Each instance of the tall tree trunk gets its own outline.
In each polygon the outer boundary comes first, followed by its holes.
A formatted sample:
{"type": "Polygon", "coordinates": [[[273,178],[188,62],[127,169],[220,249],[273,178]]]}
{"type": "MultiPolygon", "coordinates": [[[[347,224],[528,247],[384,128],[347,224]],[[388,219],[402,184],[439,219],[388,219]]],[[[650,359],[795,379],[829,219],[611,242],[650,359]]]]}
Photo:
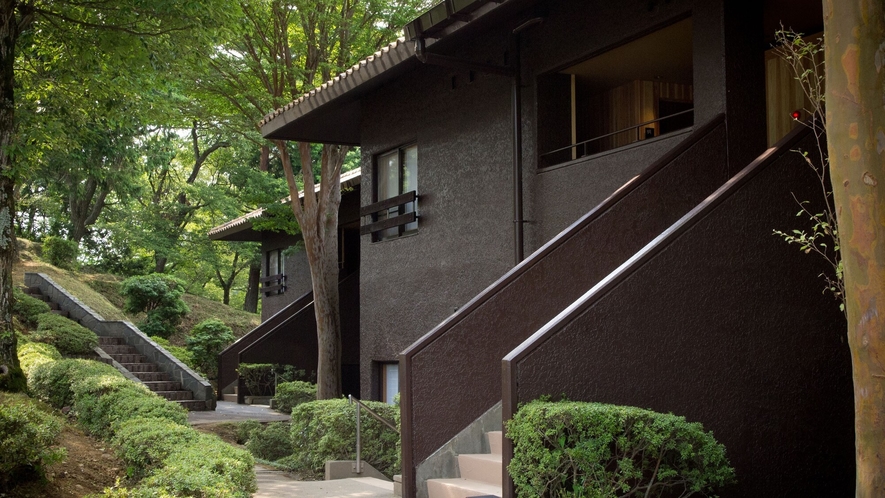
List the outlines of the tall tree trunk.
{"type": "Polygon", "coordinates": [[[164,273],[168,259],[167,257],[156,254],[154,260],[155,258],[155,266],[154,273],[164,273]]]}
{"type": "Polygon", "coordinates": [[[14,215],[14,195],[15,177],[10,149],[15,129],[14,114],[14,51],[17,33],[16,2],[11,0],[1,0],[0,5],[0,390],[18,392],[26,390],[26,381],[17,357],[17,341],[11,315],[12,301],[12,265],[15,254],[14,215]]]}
{"type": "Polygon", "coordinates": [[[248,277],[247,290],[244,301],[243,310],[252,313],[257,313],[258,307],[259,292],[261,267],[260,263],[253,263],[249,268],[249,273],[248,277]]]}
{"type": "Polygon", "coordinates": [[[849,346],[851,350],[854,383],[857,474],[856,479],[856,497],[885,497],[885,222],[885,108],[882,103],[885,92],[885,9],[881,0],[824,0],[826,77],[827,137],[843,261],[849,346]]]}

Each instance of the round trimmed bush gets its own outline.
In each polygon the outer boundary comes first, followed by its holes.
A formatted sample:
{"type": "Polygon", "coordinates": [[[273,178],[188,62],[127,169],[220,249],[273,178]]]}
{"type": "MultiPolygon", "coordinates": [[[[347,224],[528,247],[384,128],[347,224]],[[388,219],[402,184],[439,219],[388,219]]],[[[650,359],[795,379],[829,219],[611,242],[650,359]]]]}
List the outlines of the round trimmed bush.
{"type": "Polygon", "coordinates": [[[21,394],[0,393],[0,458],[0,491],[5,491],[16,481],[32,477],[42,478],[45,467],[64,458],[64,449],[52,449],[61,430],[63,424],[45,408],[40,407],[37,402],[21,394]]]}
{"type": "Polygon", "coordinates": [[[98,339],[95,333],[67,318],[51,313],[47,313],[39,316],[37,320],[37,330],[31,333],[30,337],[32,341],[41,342],[53,345],[64,355],[85,354],[91,353],[98,344],[98,339]]]}
{"type": "Polygon", "coordinates": [[[168,338],[174,333],[182,318],[190,311],[186,304],[181,298],[185,289],[185,282],[173,276],[155,273],[148,275],[131,277],[126,279],[121,286],[121,293],[126,299],[124,307],[125,311],[135,313],[146,312],[146,319],[138,325],[147,335],[168,338]]]}
{"type": "Polygon", "coordinates": [[[235,336],[229,327],[222,321],[214,318],[202,321],[194,327],[186,341],[187,350],[191,352],[198,370],[211,378],[217,377],[218,354],[231,343],[235,340],[235,336]]]}
{"type": "MultiPolygon", "coordinates": [[[[356,439],[355,416],[355,408],[345,399],[314,401],[300,404],[292,410],[290,435],[293,447],[293,454],[285,459],[287,464],[296,470],[321,474],[324,469],[325,462],[331,460],[355,460],[355,448],[354,443],[356,439]]],[[[364,410],[361,414],[362,448],[361,458],[387,476],[391,476],[399,471],[397,464],[398,457],[397,446],[399,434],[377,420],[364,410]]],[[[396,420],[397,407],[380,402],[367,401],[363,402],[383,418],[392,422],[396,420]]]]}
{"type": "Polygon", "coordinates": [[[29,375],[30,371],[34,368],[45,363],[61,360],[62,356],[54,346],[48,344],[36,342],[29,342],[19,346],[17,350],[17,355],[22,369],[25,375],[29,375]]]}
{"type": "Polygon", "coordinates": [[[119,424],[111,443],[117,448],[117,454],[127,465],[127,473],[130,477],[139,478],[148,474],[157,467],[173,452],[180,446],[193,443],[199,439],[199,433],[191,428],[164,418],[146,417],[136,417],[119,424]]]}
{"type": "Polygon", "coordinates": [[[75,241],[71,241],[60,237],[50,236],[43,239],[42,250],[42,257],[56,267],[64,269],[72,269],[76,266],[76,262],[79,251],[79,244],[75,241]]]}
{"type": "Polygon", "coordinates": [[[77,381],[83,382],[87,379],[104,379],[100,382],[109,383],[113,379],[117,382],[127,380],[114,367],[97,361],[78,359],[66,359],[58,361],[45,363],[33,367],[28,376],[29,389],[34,396],[58,409],[73,405],[74,397],[73,384],[77,381]]]}
{"type": "Polygon", "coordinates": [[[715,495],[716,489],[735,481],[735,474],[726,457],[725,448],[698,423],[689,423],[682,417],[632,407],[580,402],[536,400],[520,407],[516,415],[507,424],[507,433],[514,443],[514,455],[508,467],[519,497],[556,496],[589,496],[603,498],[631,495],[658,497],[671,495],[673,491],[708,496],[715,495]]]}
{"type": "Polygon", "coordinates": [[[288,423],[280,422],[272,422],[263,427],[253,430],[245,446],[255,457],[270,461],[274,461],[291,454],[293,450],[289,434],[290,428],[288,423]]]}
{"type": "Polygon", "coordinates": [[[24,291],[15,285],[13,288],[13,301],[12,311],[14,315],[27,324],[32,326],[37,323],[37,318],[42,314],[50,312],[50,308],[47,303],[24,293],[24,291]]]}
{"type": "Polygon", "coordinates": [[[277,385],[274,400],[275,409],[284,413],[291,413],[292,409],[300,404],[316,400],[317,392],[316,384],[302,381],[294,381],[292,382],[284,382],[277,385]]]}

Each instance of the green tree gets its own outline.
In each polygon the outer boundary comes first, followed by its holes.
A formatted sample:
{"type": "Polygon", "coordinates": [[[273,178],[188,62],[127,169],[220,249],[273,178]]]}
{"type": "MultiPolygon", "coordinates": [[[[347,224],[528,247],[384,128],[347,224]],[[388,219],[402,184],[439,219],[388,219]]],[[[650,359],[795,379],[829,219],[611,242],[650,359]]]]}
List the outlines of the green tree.
{"type": "Polygon", "coordinates": [[[885,226],[885,125],[885,108],[882,101],[885,90],[885,6],[881,1],[847,0],[842,1],[824,0],[826,77],[827,131],[831,175],[841,243],[849,347],[851,351],[854,383],[856,454],[856,497],[871,497],[885,496],[885,339],[885,319],[881,318],[878,306],[885,303],[885,226]]]}
{"type": "MultiPolygon", "coordinates": [[[[43,57],[54,57],[61,63],[77,67],[104,57],[108,60],[127,61],[130,71],[108,74],[101,65],[92,66],[94,71],[80,73],[78,80],[83,89],[100,93],[138,80],[140,76],[173,70],[176,63],[213,45],[209,31],[230,15],[229,3],[221,0],[158,0],[151,2],[136,0],[69,0],[62,2],[43,0],[0,0],[0,390],[20,391],[25,389],[25,381],[16,354],[17,345],[11,318],[12,263],[15,250],[14,218],[16,189],[25,165],[23,158],[31,141],[26,139],[34,129],[17,130],[16,110],[18,105],[28,109],[27,103],[16,100],[16,81],[24,81],[24,74],[16,69],[17,54],[29,51],[32,46],[59,47],[52,40],[66,40],[62,50],[35,51],[43,57]]],[[[95,109],[95,102],[108,102],[93,95],[82,103],[91,102],[91,107],[79,107],[87,113],[95,109]]],[[[30,109],[39,114],[40,102],[31,102],[30,109]]]]}
{"type": "MultiPolygon", "coordinates": [[[[419,0],[407,0],[390,3],[378,0],[241,0],[239,4],[245,20],[240,29],[209,62],[214,76],[203,81],[206,90],[226,97],[246,122],[257,124],[264,114],[297,98],[355,62],[360,56],[372,52],[395,37],[397,29],[414,16],[426,2],[419,0]]],[[[291,208],[300,228],[311,272],[318,336],[318,399],[337,398],[341,393],[341,340],[338,285],[338,250],[337,229],[340,200],[340,174],[349,147],[323,144],[317,161],[310,143],[290,144],[276,140],[274,144],[289,190],[291,208]],[[315,184],[314,170],[319,169],[319,187],[315,184]]]]}

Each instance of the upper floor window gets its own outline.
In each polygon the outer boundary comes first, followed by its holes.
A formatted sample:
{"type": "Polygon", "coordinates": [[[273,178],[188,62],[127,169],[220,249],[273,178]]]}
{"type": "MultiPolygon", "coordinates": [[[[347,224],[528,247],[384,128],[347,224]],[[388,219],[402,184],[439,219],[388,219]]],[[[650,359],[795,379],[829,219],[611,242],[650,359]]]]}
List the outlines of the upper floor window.
{"type": "Polygon", "coordinates": [[[284,293],[286,289],[286,278],[284,270],[284,257],[282,248],[266,252],[266,258],[265,275],[260,279],[263,286],[262,290],[265,296],[280,294],[284,293]]]}
{"type": "Polygon", "coordinates": [[[417,145],[409,145],[378,155],[375,165],[373,203],[361,209],[361,215],[369,218],[360,231],[364,234],[371,233],[373,241],[387,240],[417,231],[418,224],[416,212],[417,193],[417,145]]]}
{"type": "Polygon", "coordinates": [[[620,147],[693,126],[693,105],[692,22],[689,18],[565,68],[538,78],[538,146],[541,153],[540,167],[549,166],[620,147]]]}

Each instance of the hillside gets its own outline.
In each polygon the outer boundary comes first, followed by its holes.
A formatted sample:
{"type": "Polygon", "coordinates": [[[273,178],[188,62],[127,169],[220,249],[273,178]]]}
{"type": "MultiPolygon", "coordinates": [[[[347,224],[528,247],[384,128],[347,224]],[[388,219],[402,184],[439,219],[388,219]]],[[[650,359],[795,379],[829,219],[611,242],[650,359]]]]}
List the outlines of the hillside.
{"type": "MultiPolygon", "coordinates": [[[[123,279],[113,275],[84,273],[60,269],[44,261],[39,258],[39,244],[20,239],[18,244],[19,258],[13,268],[14,285],[24,285],[24,273],[28,272],[45,273],[88,306],[108,320],[126,320],[137,324],[144,316],[129,314],[122,311],[124,300],[119,291],[123,279]]],[[[191,311],[184,319],[177,332],[171,339],[172,343],[183,344],[185,335],[194,325],[208,318],[216,318],[226,323],[238,338],[260,324],[260,316],[235,309],[221,303],[187,293],[183,297],[191,311]]]]}

